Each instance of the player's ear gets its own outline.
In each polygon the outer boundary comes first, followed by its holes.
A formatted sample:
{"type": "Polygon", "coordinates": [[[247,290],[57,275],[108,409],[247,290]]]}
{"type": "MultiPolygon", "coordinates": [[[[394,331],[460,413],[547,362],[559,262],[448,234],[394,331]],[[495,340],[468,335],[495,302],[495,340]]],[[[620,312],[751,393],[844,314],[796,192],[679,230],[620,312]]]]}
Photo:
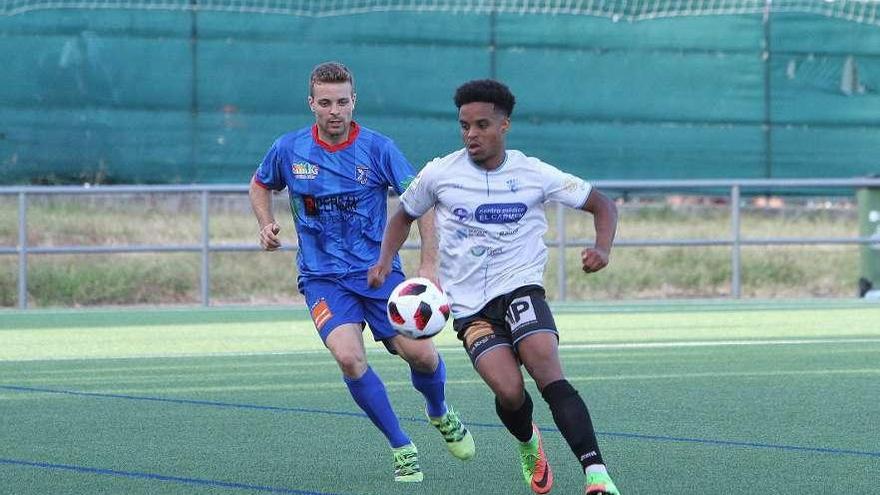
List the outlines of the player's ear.
{"type": "Polygon", "coordinates": [[[352,92],[352,99],[351,104],[353,109],[355,105],[357,100],[357,94],[354,92],[352,92]]]}
{"type": "Polygon", "coordinates": [[[316,111],[315,107],[315,103],[314,98],[310,95],[307,100],[310,109],[313,113],[316,111]]]}
{"type": "Polygon", "coordinates": [[[505,117],[502,122],[501,125],[501,129],[502,133],[505,133],[509,131],[511,124],[510,118],[509,117],[505,117]]]}

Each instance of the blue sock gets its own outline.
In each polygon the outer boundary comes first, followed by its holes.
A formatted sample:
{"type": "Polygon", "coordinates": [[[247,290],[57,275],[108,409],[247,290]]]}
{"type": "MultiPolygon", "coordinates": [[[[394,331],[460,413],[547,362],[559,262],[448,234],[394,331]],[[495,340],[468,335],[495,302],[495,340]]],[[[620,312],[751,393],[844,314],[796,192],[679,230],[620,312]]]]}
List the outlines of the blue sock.
{"type": "Polygon", "coordinates": [[[401,428],[399,421],[392,408],[384,385],[380,378],[369,366],[364,375],[358,379],[353,379],[343,376],[345,382],[352,396],[357,404],[368,416],[371,420],[387,438],[392,448],[400,447],[411,443],[410,439],[401,428]]]}
{"type": "Polygon", "coordinates": [[[414,388],[423,394],[426,400],[427,408],[427,412],[430,417],[441,417],[448,411],[445,402],[445,392],[446,370],[444,362],[438,354],[438,364],[433,373],[423,373],[411,368],[411,377],[414,388]]]}

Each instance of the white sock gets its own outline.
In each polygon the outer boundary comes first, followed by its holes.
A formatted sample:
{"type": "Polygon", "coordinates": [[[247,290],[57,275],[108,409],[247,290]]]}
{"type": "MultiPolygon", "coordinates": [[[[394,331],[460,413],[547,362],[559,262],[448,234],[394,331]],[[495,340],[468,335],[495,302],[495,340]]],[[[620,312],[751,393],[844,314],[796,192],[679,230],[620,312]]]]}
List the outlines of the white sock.
{"type": "Polygon", "coordinates": [[[585,467],[585,474],[588,475],[591,473],[600,473],[607,474],[606,466],[603,464],[593,464],[585,467]]]}

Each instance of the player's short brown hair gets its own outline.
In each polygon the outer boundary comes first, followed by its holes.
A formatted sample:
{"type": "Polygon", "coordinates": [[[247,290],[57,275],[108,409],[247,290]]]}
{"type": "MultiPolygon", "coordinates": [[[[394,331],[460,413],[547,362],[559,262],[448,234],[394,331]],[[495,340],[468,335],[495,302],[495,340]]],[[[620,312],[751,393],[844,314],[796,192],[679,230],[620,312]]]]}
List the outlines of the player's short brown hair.
{"type": "Polygon", "coordinates": [[[350,70],[344,65],[338,62],[332,61],[319,64],[312,71],[310,77],[309,93],[312,95],[315,84],[320,83],[340,83],[349,82],[352,86],[352,91],[354,91],[354,77],[350,70]]]}

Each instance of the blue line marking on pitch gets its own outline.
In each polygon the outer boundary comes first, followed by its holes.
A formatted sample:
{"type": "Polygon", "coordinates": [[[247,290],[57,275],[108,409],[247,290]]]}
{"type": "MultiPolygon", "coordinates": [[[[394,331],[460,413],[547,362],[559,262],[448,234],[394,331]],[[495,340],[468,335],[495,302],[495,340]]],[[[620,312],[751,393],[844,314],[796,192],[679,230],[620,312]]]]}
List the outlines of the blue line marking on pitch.
{"type": "MultiPolygon", "coordinates": [[[[740,441],[734,441],[655,435],[617,432],[609,432],[597,431],[597,435],[622,438],[668,442],[700,444],[714,446],[727,446],[749,448],[771,449],[775,450],[807,452],[880,458],[880,452],[864,451],[831,448],[798,446],[740,441]]],[[[503,428],[504,425],[472,423],[466,425],[494,428],[503,428]]],[[[557,428],[547,427],[541,427],[542,431],[561,433],[557,428]]]]}
{"type": "Polygon", "coordinates": [[[721,446],[729,446],[749,448],[772,449],[777,450],[832,454],[837,455],[846,455],[872,457],[880,458],[880,452],[863,451],[843,449],[772,444],[765,443],[738,441],[717,440],[680,437],[651,435],[616,432],[602,432],[601,434],[614,437],[664,441],[670,442],[693,443],[721,446]]]}
{"type": "MultiPolygon", "coordinates": [[[[87,397],[119,399],[216,407],[281,412],[294,412],[365,418],[369,418],[363,413],[291,407],[270,406],[185,399],[180,399],[87,392],[5,385],[0,385],[0,389],[22,392],[35,392],[87,397]]],[[[631,439],[722,446],[779,450],[880,458],[880,451],[865,451],[818,447],[810,447],[752,442],[719,440],[630,433],[597,431],[597,434],[605,436],[631,439]]],[[[502,424],[469,422],[468,427],[505,428],[502,424]]],[[[402,421],[426,423],[426,419],[410,417],[399,417],[402,421]]],[[[541,430],[560,433],[558,429],[548,427],[541,430]]]]}
{"type": "Polygon", "coordinates": [[[0,458],[0,464],[69,471],[80,473],[96,474],[109,476],[172,482],[219,488],[243,489],[262,492],[286,494],[291,495],[336,495],[331,493],[307,491],[278,487],[246,484],[205,479],[171,476],[140,472],[126,471],[98,468],[94,468],[64,464],[37,462],[0,458]]]}
{"type": "Polygon", "coordinates": [[[322,410],[317,409],[270,406],[212,401],[184,399],[176,399],[155,397],[86,392],[29,387],[0,385],[0,389],[24,392],[37,392],[86,397],[107,398],[154,402],[195,405],[242,409],[261,410],[281,412],[302,412],[340,416],[368,417],[362,413],[322,410]]]}

